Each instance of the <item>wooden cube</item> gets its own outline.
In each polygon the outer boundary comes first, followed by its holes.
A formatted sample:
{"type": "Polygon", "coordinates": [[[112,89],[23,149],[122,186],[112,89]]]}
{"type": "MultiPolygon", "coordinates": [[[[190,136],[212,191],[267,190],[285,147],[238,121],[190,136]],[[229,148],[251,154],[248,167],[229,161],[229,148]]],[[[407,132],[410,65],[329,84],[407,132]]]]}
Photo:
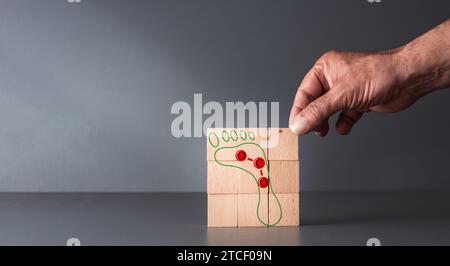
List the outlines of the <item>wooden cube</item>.
{"type": "MultiPolygon", "coordinates": [[[[299,226],[299,193],[289,194],[282,194],[277,193],[275,194],[279,201],[282,210],[281,214],[281,220],[275,226],[299,226]]],[[[269,222],[271,225],[276,223],[279,219],[280,215],[280,209],[279,205],[277,201],[271,192],[269,195],[269,222]]]]}
{"type": "Polygon", "coordinates": [[[244,150],[247,154],[249,158],[253,158],[259,157],[264,158],[268,160],[268,150],[266,146],[267,142],[268,134],[267,128],[250,128],[248,129],[238,128],[237,131],[239,135],[239,139],[237,143],[242,146],[237,147],[237,150],[244,150]]]}
{"type": "Polygon", "coordinates": [[[270,177],[270,184],[271,184],[270,188],[276,193],[300,193],[300,180],[299,161],[269,161],[270,177]]]}
{"type": "Polygon", "coordinates": [[[257,194],[238,194],[238,227],[262,227],[267,226],[268,222],[268,211],[269,213],[268,204],[268,194],[260,194],[260,198],[257,194]],[[258,209],[258,199],[259,201],[259,212],[258,209]],[[259,219],[257,214],[257,213],[259,214],[259,219]]]}
{"type": "Polygon", "coordinates": [[[238,199],[238,194],[227,194],[225,195],[208,195],[208,227],[237,227],[238,219],[237,211],[238,199]]]}
{"type": "Polygon", "coordinates": [[[267,140],[267,129],[265,128],[244,129],[224,128],[210,128],[207,132],[207,160],[212,161],[216,159],[220,161],[236,161],[236,152],[239,150],[245,150],[249,157],[253,156],[268,157],[268,151],[265,147],[267,140]],[[217,157],[214,157],[215,153],[217,157]]]}
{"type": "Polygon", "coordinates": [[[290,128],[269,128],[268,131],[268,142],[270,146],[268,150],[269,154],[269,160],[294,160],[294,161],[299,159],[298,152],[299,154],[298,145],[298,136],[291,132],[290,128]]]}
{"type": "Polygon", "coordinates": [[[267,177],[267,172],[264,168],[263,173],[263,175],[260,174],[260,170],[256,169],[249,169],[249,172],[253,173],[254,176],[249,175],[248,173],[244,172],[239,177],[238,182],[239,180],[238,189],[238,193],[243,194],[257,194],[258,192],[258,187],[261,194],[268,194],[269,192],[269,187],[263,188],[258,185],[258,182],[261,177],[267,177]]]}
{"type": "Polygon", "coordinates": [[[208,167],[207,172],[207,194],[237,194],[238,190],[239,182],[243,173],[243,171],[239,169],[231,167],[225,167],[214,161],[208,161],[207,163],[208,167]]]}

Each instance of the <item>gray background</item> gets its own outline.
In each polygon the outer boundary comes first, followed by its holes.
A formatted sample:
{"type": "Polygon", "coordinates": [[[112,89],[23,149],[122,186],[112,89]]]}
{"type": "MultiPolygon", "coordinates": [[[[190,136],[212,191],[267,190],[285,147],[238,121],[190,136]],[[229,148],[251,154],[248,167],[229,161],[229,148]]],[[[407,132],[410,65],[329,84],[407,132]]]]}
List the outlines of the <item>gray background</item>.
{"type": "MultiPolygon", "coordinates": [[[[196,1],[138,1],[84,0],[79,4],[70,4],[63,0],[1,0],[0,9],[0,191],[129,191],[206,191],[205,139],[176,139],[171,136],[170,127],[173,117],[169,111],[175,101],[192,101],[194,92],[203,93],[204,101],[279,101],[281,109],[280,125],[287,126],[288,114],[295,90],[305,72],[321,54],[330,49],[357,50],[377,50],[399,46],[431,28],[449,17],[450,4],[448,0],[437,1],[385,0],[380,4],[369,4],[365,0],[251,1],[196,1]]],[[[450,188],[450,127],[448,121],[450,114],[450,91],[446,90],[429,96],[405,112],[392,115],[368,114],[357,126],[350,137],[339,137],[333,132],[326,140],[308,136],[301,138],[301,168],[302,190],[377,190],[450,188]]]]}

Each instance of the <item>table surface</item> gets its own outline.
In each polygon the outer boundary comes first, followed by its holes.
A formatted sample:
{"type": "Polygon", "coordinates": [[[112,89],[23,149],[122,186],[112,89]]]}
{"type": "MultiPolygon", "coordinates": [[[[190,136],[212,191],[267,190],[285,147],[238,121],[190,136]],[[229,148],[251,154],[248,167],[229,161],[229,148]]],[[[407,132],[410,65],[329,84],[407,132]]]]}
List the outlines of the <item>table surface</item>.
{"type": "Polygon", "coordinates": [[[302,227],[246,228],[207,228],[207,195],[203,193],[0,193],[0,245],[65,245],[68,238],[78,238],[82,245],[365,245],[368,239],[374,237],[380,239],[382,245],[450,245],[450,191],[413,191],[407,192],[391,191],[389,192],[302,192],[300,199],[302,227]]]}

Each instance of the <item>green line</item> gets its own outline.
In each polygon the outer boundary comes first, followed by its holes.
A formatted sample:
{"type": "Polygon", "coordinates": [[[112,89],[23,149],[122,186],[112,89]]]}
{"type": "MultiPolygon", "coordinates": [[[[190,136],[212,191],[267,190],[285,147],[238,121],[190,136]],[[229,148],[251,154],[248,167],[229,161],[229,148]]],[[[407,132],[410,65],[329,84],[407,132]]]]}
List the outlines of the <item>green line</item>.
{"type": "Polygon", "coordinates": [[[215,148],[217,148],[219,144],[219,140],[216,134],[212,132],[208,135],[208,140],[211,146],[215,148]],[[214,135],[216,139],[216,144],[214,145],[211,140],[211,135],[214,135]]]}
{"type": "Polygon", "coordinates": [[[257,208],[256,212],[258,220],[264,225],[270,227],[277,225],[281,220],[283,213],[282,207],[280,202],[274,191],[270,181],[271,177],[270,176],[270,172],[268,166],[268,161],[265,153],[263,148],[258,144],[253,142],[247,142],[234,146],[226,147],[222,147],[217,149],[214,154],[214,160],[220,165],[227,167],[231,167],[239,169],[244,171],[252,176],[256,184],[258,191],[258,201],[257,208]],[[216,157],[217,152],[224,149],[231,149],[239,147],[247,144],[250,145],[254,145],[256,146],[262,151],[266,164],[269,182],[269,187],[272,194],[275,198],[279,207],[280,211],[280,215],[278,219],[275,223],[272,224],[266,223],[262,221],[259,215],[259,209],[261,202],[260,187],[259,187],[257,178],[250,172],[247,170],[241,167],[234,165],[225,164],[218,161],[216,157]]]}

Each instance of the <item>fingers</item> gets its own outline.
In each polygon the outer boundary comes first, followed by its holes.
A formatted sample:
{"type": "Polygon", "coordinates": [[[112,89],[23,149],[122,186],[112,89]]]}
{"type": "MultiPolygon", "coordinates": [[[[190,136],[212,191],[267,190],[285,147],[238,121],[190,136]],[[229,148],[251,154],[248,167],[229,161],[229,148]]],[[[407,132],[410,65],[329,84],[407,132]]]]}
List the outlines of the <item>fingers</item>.
{"type": "Polygon", "coordinates": [[[289,121],[289,125],[293,120],[305,107],[316,99],[324,93],[324,89],[322,85],[321,79],[322,75],[318,67],[313,67],[306,75],[300,85],[297,91],[291,111],[289,121]]]}
{"type": "Polygon", "coordinates": [[[343,108],[343,104],[339,97],[337,97],[333,91],[329,91],[323,95],[318,98],[308,105],[293,118],[289,128],[298,135],[306,134],[317,128],[332,115],[343,108]]]}
{"type": "Polygon", "coordinates": [[[363,113],[355,110],[345,110],[341,112],[341,113],[336,124],[336,130],[339,134],[344,135],[345,135],[349,134],[353,127],[355,123],[357,123],[360,119],[362,117],[363,113]]]}

